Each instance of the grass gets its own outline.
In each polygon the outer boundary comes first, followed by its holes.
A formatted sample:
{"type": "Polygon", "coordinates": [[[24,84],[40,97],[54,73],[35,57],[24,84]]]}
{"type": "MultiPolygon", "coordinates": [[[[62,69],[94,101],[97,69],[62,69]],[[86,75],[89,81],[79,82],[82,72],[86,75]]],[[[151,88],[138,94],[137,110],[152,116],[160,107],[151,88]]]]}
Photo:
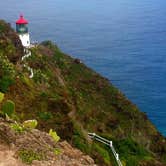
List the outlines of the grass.
{"type": "MultiPolygon", "coordinates": [[[[98,144],[94,143],[93,142],[92,148],[94,156],[95,155],[99,157],[98,158],[103,158],[101,159],[105,162],[103,163],[110,165],[111,163],[111,161],[109,151],[104,148],[98,144]]],[[[102,161],[98,161],[98,159],[96,160],[100,163],[102,161]]]]}
{"type": "Polygon", "coordinates": [[[122,160],[126,163],[127,166],[137,166],[140,161],[143,160],[149,160],[153,158],[152,154],[147,151],[144,147],[140,145],[131,138],[125,138],[127,139],[123,139],[118,141],[114,140],[114,144],[116,149],[120,155],[122,160]]]}
{"type": "Polygon", "coordinates": [[[18,153],[19,156],[23,162],[27,164],[31,164],[33,161],[34,160],[40,160],[38,161],[43,160],[45,159],[45,158],[44,154],[42,154],[39,152],[35,152],[32,150],[20,150],[18,153]]]}

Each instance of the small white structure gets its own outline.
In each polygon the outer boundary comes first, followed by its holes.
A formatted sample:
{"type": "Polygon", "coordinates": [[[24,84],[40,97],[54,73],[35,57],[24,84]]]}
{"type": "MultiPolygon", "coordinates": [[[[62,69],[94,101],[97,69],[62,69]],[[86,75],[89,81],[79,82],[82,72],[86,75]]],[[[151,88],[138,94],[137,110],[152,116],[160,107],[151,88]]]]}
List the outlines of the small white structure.
{"type": "Polygon", "coordinates": [[[30,46],[30,36],[28,32],[28,26],[27,28],[28,21],[24,19],[23,15],[20,15],[20,17],[16,22],[16,30],[17,34],[18,34],[23,46],[26,48],[29,48],[30,46]]]}

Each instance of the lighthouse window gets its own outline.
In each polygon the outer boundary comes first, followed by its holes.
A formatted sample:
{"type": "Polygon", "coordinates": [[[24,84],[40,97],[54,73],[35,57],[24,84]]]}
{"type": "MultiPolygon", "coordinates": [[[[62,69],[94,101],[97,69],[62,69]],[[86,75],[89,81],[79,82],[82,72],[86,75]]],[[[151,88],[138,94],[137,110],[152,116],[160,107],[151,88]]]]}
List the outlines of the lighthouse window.
{"type": "Polygon", "coordinates": [[[18,24],[17,23],[16,28],[17,33],[27,33],[28,31],[28,29],[26,25],[24,24],[18,24]]]}

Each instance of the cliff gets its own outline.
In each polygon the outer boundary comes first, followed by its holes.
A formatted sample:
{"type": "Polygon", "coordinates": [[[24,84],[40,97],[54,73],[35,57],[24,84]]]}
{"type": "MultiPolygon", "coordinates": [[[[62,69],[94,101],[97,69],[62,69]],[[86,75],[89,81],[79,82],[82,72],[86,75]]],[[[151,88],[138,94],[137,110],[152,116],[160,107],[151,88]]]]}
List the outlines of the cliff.
{"type": "Polygon", "coordinates": [[[37,119],[38,123],[38,129],[48,132],[50,128],[54,129],[63,140],[67,140],[70,144],[78,148],[85,153],[90,155],[99,165],[115,165],[115,162],[109,149],[103,145],[96,142],[90,142],[87,135],[88,132],[94,132],[108,139],[113,140],[116,149],[124,165],[131,166],[139,165],[143,166],[158,165],[165,165],[166,157],[166,140],[157,130],[153,124],[149,120],[145,113],[141,112],[133,103],[126,98],[124,94],[115,87],[105,78],[86,66],[79,60],[71,57],[61,52],[57,46],[48,41],[46,41],[31,49],[31,56],[22,61],[23,51],[17,36],[7,23],[0,21],[0,91],[5,93],[5,100],[11,100],[15,103],[17,120],[21,122],[30,119],[37,119]],[[33,78],[29,78],[30,74],[24,64],[33,69],[34,74],[33,78]]]}
{"type": "Polygon", "coordinates": [[[93,159],[79,151],[80,150],[75,149],[69,144],[65,141],[61,142],[55,142],[51,136],[48,133],[42,132],[36,129],[26,130],[23,132],[19,132],[15,130],[11,127],[14,123],[10,121],[10,122],[5,120],[1,118],[0,121],[0,165],[3,166],[26,166],[30,164],[30,165],[35,166],[64,166],[66,165],[71,166],[75,165],[80,166],[96,166],[94,163],[93,159]]]}

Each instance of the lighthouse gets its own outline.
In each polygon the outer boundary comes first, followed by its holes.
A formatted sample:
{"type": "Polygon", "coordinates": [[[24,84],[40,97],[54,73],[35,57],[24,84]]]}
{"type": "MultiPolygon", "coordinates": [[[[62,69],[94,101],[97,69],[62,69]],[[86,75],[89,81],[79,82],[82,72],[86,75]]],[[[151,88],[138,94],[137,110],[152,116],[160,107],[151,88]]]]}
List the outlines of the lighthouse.
{"type": "Polygon", "coordinates": [[[26,48],[30,47],[30,36],[28,31],[28,27],[27,24],[28,26],[28,21],[25,19],[24,19],[23,15],[20,15],[20,17],[16,22],[16,30],[17,34],[18,34],[23,46],[26,48]]]}

